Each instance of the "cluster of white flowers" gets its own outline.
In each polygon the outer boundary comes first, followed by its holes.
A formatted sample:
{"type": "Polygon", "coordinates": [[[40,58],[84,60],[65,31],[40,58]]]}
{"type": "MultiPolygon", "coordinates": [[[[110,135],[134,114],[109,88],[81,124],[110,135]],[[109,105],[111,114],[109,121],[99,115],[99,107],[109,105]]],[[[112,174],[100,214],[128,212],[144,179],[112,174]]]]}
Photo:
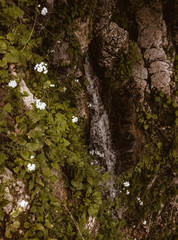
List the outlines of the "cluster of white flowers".
{"type": "Polygon", "coordinates": [[[89,154],[94,155],[95,154],[100,157],[104,157],[104,153],[100,153],[98,150],[94,151],[96,150],[93,150],[89,151],[89,154]]]}
{"type": "Polygon", "coordinates": [[[22,201],[17,204],[21,207],[24,208],[28,205],[28,201],[22,200],[22,201]]]}
{"type": "Polygon", "coordinates": [[[93,217],[89,217],[88,222],[86,225],[86,228],[90,230],[88,231],[91,232],[94,227],[96,220],[95,216],[93,219],[93,217]]]}
{"type": "Polygon", "coordinates": [[[96,155],[100,157],[104,157],[104,153],[100,153],[97,149],[95,152],[96,155]]]}
{"type": "Polygon", "coordinates": [[[138,200],[140,205],[143,205],[143,201],[141,201],[141,200],[138,196],[137,199],[138,200]]]}
{"type": "Polygon", "coordinates": [[[40,64],[36,64],[34,68],[34,70],[35,70],[39,72],[44,72],[42,73],[47,74],[48,70],[47,69],[47,63],[41,62],[40,64]]]}
{"type": "Polygon", "coordinates": [[[48,86],[52,87],[55,87],[55,84],[51,84],[48,86]]]}
{"type": "Polygon", "coordinates": [[[36,108],[39,108],[40,110],[44,110],[46,106],[46,103],[42,102],[41,101],[40,99],[36,99],[36,108]]]}
{"type": "Polygon", "coordinates": [[[16,80],[11,80],[8,84],[9,87],[15,88],[17,85],[17,84],[16,80]]]}
{"type": "Polygon", "coordinates": [[[48,12],[48,10],[45,6],[41,11],[41,15],[45,16],[48,12]]]}
{"type": "Polygon", "coordinates": [[[130,185],[129,181],[127,181],[122,184],[126,187],[129,187],[130,185]]]}
{"type": "Polygon", "coordinates": [[[27,167],[29,171],[34,171],[36,167],[36,165],[34,164],[28,163],[27,167]]]}
{"type": "Polygon", "coordinates": [[[72,121],[73,123],[78,122],[78,117],[73,116],[72,119],[72,121]]]}

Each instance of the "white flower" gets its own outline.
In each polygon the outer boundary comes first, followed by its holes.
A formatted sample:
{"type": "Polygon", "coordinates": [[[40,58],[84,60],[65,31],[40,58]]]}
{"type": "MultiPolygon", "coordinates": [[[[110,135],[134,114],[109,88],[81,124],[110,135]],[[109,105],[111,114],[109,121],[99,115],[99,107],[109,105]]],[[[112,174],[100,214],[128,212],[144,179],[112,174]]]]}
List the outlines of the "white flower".
{"type": "Polygon", "coordinates": [[[51,84],[48,86],[52,87],[55,87],[55,84],[51,84]]]}
{"type": "Polygon", "coordinates": [[[40,99],[36,99],[36,108],[39,108],[40,110],[44,110],[46,106],[46,103],[42,102],[41,101],[40,99]]]}
{"type": "Polygon", "coordinates": [[[35,70],[39,72],[44,72],[42,73],[47,74],[48,70],[47,69],[47,63],[41,62],[40,64],[36,64],[34,68],[34,70],[35,70]]]}
{"type": "Polygon", "coordinates": [[[40,8],[41,6],[39,3],[38,7],[40,8]]]}
{"type": "Polygon", "coordinates": [[[32,155],[31,154],[30,159],[34,159],[34,156],[32,155]]]}
{"type": "Polygon", "coordinates": [[[131,193],[127,190],[126,189],[126,194],[129,195],[131,193]]]}
{"type": "Polygon", "coordinates": [[[90,103],[88,103],[88,107],[91,108],[92,108],[92,104],[90,103]]]}
{"type": "Polygon", "coordinates": [[[45,16],[48,12],[48,10],[45,6],[41,11],[41,15],[45,16]]]}
{"type": "Polygon", "coordinates": [[[139,205],[143,205],[143,202],[142,201],[138,202],[141,204],[139,205]]]}
{"type": "Polygon", "coordinates": [[[19,206],[23,208],[24,208],[28,205],[28,201],[23,200],[19,203],[18,204],[19,206]]]}
{"type": "Polygon", "coordinates": [[[8,85],[10,87],[14,88],[18,85],[17,84],[16,80],[11,80],[8,85]]]}
{"type": "Polygon", "coordinates": [[[76,80],[74,81],[78,83],[80,81],[78,79],[74,79],[76,80]]]}
{"type": "Polygon", "coordinates": [[[145,226],[147,223],[147,221],[145,219],[143,223],[145,226]]]}
{"type": "Polygon", "coordinates": [[[36,166],[37,165],[29,163],[27,166],[28,170],[31,171],[35,170],[36,166]]]}
{"type": "Polygon", "coordinates": [[[130,185],[129,181],[127,181],[122,184],[126,187],[129,187],[130,185]]]}
{"type": "Polygon", "coordinates": [[[74,123],[78,121],[78,117],[73,116],[72,119],[73,124],[74,123]]]}
{"type": "Polygon", "coordinates": [[[67,90],[65,86],[63,89],[64,92],[67,90]]]}

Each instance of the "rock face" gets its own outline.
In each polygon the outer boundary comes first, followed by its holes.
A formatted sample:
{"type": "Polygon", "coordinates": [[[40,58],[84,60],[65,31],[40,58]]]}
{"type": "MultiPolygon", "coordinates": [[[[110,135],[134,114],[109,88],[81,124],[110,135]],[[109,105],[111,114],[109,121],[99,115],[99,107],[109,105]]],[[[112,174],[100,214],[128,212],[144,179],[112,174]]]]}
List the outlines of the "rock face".
{"type": "Polygon", "coordinates": [[[8,214],[16,210],[20,207],[22,207],[22,211],[25,211],[29,209],[30,207],[28,203],[28,202],[30,199],[26,191],[26,187],[24,182],[15,179],[15,178],[13,175],[13,174],[9,169],[5,168],[5,174],[1,174],[0,177],[0,184],[1,184],[5,186],[5,200],[6,198],[9,202],[4,208],[5,213],[8,214]]]}
{"type": "Polygon", "coordinates": [[[99,50],[99,56],[100,54],[99,61],[99,66],[107,68],[112,69],[113,65],[115,59],[117,54],[120,52],[127,52],[128,48],[128,32],[118,26],[116,23],[112,22],[106,27],[104,27],[98,35],[98,39],[102,39],[100,43],[99,50]]]}
{"type": "Polygon", "coordinates": [[[172,71],[172,66],[170,60],[168,59],[164,50],[165,47],[168,47],[168,43],[167,30],[165,22],[163,19],[162,9],[162,5],[160,3],[157,9],[150,7],[143,7],[136,12],[136,21],[138,25],[138,44],[142,51],[144,60],[147,67],[149,77],[151,81],[151,88],[155,88],[162,91],[166,94],[170,94],[170,86],[172,71]]]}
{"type": "Polygon", "coordinates": [[[114,22],[112,20],[113,9],[115,9],[115,3],[116,2],[112,1],[105,0],[97,11],[98,15],[98,20],[96,20],[96,22],[94,26],[94,33],[93,50],[92,50],[97,60],[97,63],[100,67],[111,70],[113,66],[115,58],[119,52],[127,52],[128,48],[128,44],[129,36],[127,31],[121,28],[114,22]]]}

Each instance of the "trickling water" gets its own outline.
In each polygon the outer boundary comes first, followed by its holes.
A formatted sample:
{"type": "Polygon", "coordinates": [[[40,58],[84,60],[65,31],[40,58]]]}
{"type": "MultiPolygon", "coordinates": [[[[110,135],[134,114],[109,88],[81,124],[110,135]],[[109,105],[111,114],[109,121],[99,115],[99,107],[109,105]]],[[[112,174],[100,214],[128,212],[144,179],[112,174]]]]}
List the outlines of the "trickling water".
{"type": "Polygon", "coordinates": [[[110,176],[108,180],[107,186],[110,194],[110,197],[113,198],[115,197],[116,191],[114,187],[114,178],[113,180],[114,172],[114,168],[116,160],[116,157],[111,144],[111,135],[109,125],[109,120],[108,116],[101,99],[99,92],[99,81],[98,77],[94,74],[90,63],[88,57],[87,57],[84,64],[85,74],[89,84],[87,87],[87,90],[91,97],[91,103],[90,105],[92,109],[93,107],[94,112],[91,118],[90,138],[91,144],[94,148],[95,150],[91,152],[94,153],[106,164],[107,170],[110,176]]]}

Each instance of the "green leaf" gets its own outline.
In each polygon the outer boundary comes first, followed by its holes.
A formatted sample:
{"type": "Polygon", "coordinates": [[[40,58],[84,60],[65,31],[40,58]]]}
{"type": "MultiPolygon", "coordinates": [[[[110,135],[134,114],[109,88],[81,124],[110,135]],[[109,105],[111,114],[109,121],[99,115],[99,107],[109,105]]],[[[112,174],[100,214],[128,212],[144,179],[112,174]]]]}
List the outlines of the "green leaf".
{"type": "Polygon", "coordinates": [[[19,216],[20,212],[21,211],[17,210],[10,213],[10,214],[13,218],[17,218],[15,217],[19,216]]]}
{"type": "Polygon", "coordinates": [[[12,48],[10,52],[5,54],[5,57],[9,63],[20,63],[20,52],[14,48],[13,50],[12,48]]]}
{"type": "Polygon", "coordinates": [[[51,176],[51,170],[47,167],[44,171],[43,169],[43,174],[48,177],[51,176]]]}
{"type": "Polygon", "coordinates": [[[51,163],[52,168],[56,169],[57,171],[59,167],[59,166],[58,162],[53,162],[55,163],[51,163]]]}
{"type": "Polygon", "coordinates": [[[45,219],[45,226],[50,229],[52,229],[52,226],[49,220],[47,219],[45,219]]]}
{"type": "Polygon", "coordinates": [[[20,154],[25,160],[29,160],[31,155],[32,154],[28,151],[22,151],[24,152],[20,152],[20,154]]]}
{"type": "Polygon", "coordinates": [[[5,68],[7,67],[7,59],[5,57],[1,60],[0,61],[0,67],[5,68]]]}
{"type": "Polygon", "coordinates": [[[14,223],[13,221],[13,225],[15,228],[19,228],[20,226],[20,222],[19,221],[15,221],[14,223]]]}
{"type": "Polygon", "coordinates": [[[30,223],[29,222],[25,222],[24,224],[24,228],[27,228],[25,229],[30,228],[30,223]]]}
{"type": "Polygon", "coordinates": [[[54,175],[53,174],[50,178],[50,182],[53,184],[54,183],[58,180],[58,179],[59,178],[54,175]]]}
{"type": "Polygon", "coordinates": [[[74,180],[72,180],[71,183],[77,190],[82,190],[83,188],[83,184],[80,182],[78,182],[74,180]]]}
{"type": "Polygon", "coordinates": [[[5,8],[5,0],[0,0],[0,2],[3,8],[4,6],[5,8]]]}
{"type": "Polygon", "coordinates": [[[7,238],[11,238],[11,232],[10,234],[11,230],[10,232],[10,226],[9,224],[6,228],[5,237],[7,238]]]}
{"type": "Polygon", "coordinates": [[[29,150],[32,151],[36,151],[41,149],[41,145],[38,141],[37,143],[27,143],[27,145],[26,145],[29,150]]]}
{"type": "Polygon", "coordinates": [[[89,176],[87,176],[87,181],[92,187],[93,183],[93,178],[89,176]]]}
{"type": "Polygon", "coordinates": [[[5,41],[1,40],[0,41],[0,53],[2,53],[7,49],[7,45],[5,41]]]}
{"type": "Polygon", "coordinates": [[[22,17],[24,13],[24,11],[23,11],[18,7],[14,6],[10,6],[7,8],[3,9],[3,12],[9,16],[15,19],[19,17],[19,18],[23,18],[22,17]]]}
{"type": "Polygon", "coordinates": [[[0,164],[1,164],[6,160],[9,158],[2,152],[0,152],[0,164]]]}
{"type": "Polygon", "coordinates": [[[90,206],[88,210],[89,215],[92,217],[96,216],[97,212],[98,214],[98,209],[94,208],[94,206],[90,206]]]}
{"type": "Polygon", "coordinates": [[[44,184],[41,178],[42,177],[38,177],[38,175],[36,178],[36,182],[43,187],[44,187],[44,184]]]}
{"type": "Polygon", "coordinates": [[[34,186],[34,184],[33,180],[30,180],[29,183],[29,187],[27,188],[31,191],[34,186]]]}
{"type": "Polygon", "coordinates": [[[4,106],[3,111],[3,112],[7,112],[11,113],[12,109],[12,107],[10,103],[8,103],[4,106]]]}
{"type": "Polygon", "coordinates": [[[14,35],[12,33],[8,33],[6,36],[7,39],[11,42],[13,42],[15,39],[14,35]]]}
{"type": "Polygon", "coordinates": [[[62,140],[63,144],[65,147],[71,144],[70,143],[70,142],[64,138],[62,140]]]}

